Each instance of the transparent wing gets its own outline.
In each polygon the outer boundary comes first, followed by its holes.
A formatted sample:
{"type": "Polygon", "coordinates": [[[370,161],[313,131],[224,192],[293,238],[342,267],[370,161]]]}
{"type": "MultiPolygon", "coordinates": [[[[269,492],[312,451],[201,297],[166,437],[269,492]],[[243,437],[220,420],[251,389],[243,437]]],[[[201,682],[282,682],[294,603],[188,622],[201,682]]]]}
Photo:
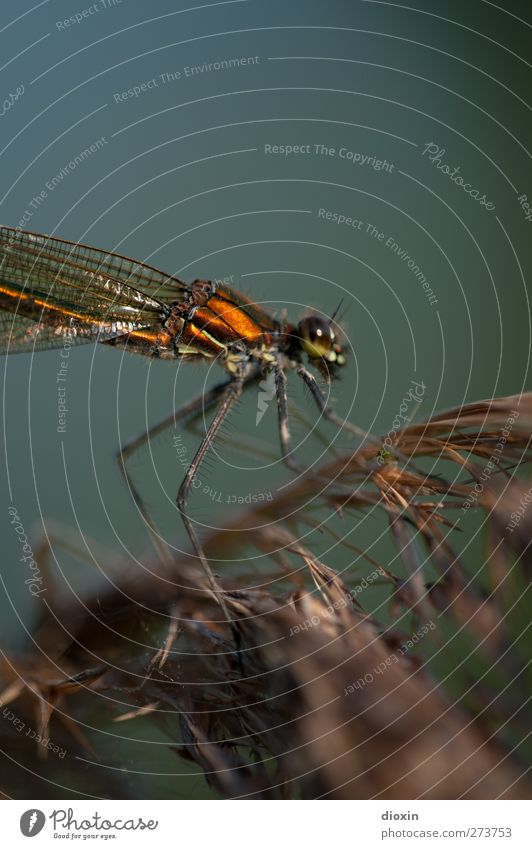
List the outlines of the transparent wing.
{"type": "Polygon", "coordinates": [[[0,309],[16,314],[0,324],[0,350],[25,351],[37,347],[58,347],[66,334],[74,342],[104,341],[153,325],[165,315],[164,301],[185,299],[190,288],[183,282],[152,267],[120,255],[64,240],[0,225],[0,309]]]}
{"type": "Polygon", "coordinates": [[[87,304],[98,303],[100,297],[125,302],[129,296],[133,305],[138,302],[138,293],[148,301],[150,297],[158,301],[178,300],[189,292],[189,286],[184,282],[153,267],[118,254],[109,252],[82,244],[4,226],[0,226],[0,262],[5,261],[15,273],[26,275],[28,270],[40,275],[48,289],[53,284],[58,297],[65,291],[68,300],[73,292],[87,304]]]}

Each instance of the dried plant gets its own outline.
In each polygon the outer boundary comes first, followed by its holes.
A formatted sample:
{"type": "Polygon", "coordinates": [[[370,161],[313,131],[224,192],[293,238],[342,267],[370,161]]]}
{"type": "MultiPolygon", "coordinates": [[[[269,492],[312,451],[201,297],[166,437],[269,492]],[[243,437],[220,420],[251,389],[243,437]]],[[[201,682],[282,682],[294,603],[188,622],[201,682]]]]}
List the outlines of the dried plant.
{"type": "MultiPolygon", "coordinates": [[[[67,751],[65,759],[54,758],[45,742],[25,742],[11,718],[2,723],[3,746],[10,763],[2,790],[5,795],[60,796],[70,792],[119,797],[138,796],[138,788],[112,748],[93,743],[86,728],[108,719],[160,729],[173,753],[197,765],[215,792],[230,797],[289,798],[529,798],[530,654],[527,608],[531,570],[532,510],[528,510],[532,394],[470,404],[398,430],[392,445],[370,440],[302,476],[274,500],[256,505],[204,541],[209,556],[231,561],[219,579],[238,630],[239,646],[209,593],[202,572],[193,559],[182,557],[166,568],[150,562],[141,573],[129,562],[100,563],[112,581],[82,598],[49,593],[41,611],[40,624],[24,656],[3,655],[0,703],[29,727],[67,751]],[[351,531],[367,512],[385,516],[398,555],[384,565],[353,544],[351,531]],[[476,514],[486,530],[483,561],[468,555],[460,522],[476,514]],[[335,569],[318,555],[315,538],[336,535],[335,569]],[[383,597],[378,610],[369,615],[363,603],[369,584],[383,597]],[[248,554],[255,556],[253,571],[246,566],[248,554]]],[[[168,795],[181,793],[169,782],[168,795]]]]}

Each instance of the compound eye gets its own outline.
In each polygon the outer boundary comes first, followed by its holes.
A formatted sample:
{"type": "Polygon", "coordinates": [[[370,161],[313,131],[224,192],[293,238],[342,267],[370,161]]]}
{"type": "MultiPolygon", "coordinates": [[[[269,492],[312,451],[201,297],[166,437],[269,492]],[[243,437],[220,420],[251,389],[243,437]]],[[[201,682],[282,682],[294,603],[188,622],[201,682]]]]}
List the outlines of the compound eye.
{"type": "Polygon", "coordinates": [[[298,328],[301,340],[302,347],[309,357],[314,358],[323,358],[328,359],[333,347],[335,337],[329,322],[327,320],[317,316],[310,316],[300,321],[298,328]]]}
{"type": "Polygon", "coordinates": [[[340,346],[336,341],[336,337],[329,320],[318,316],[311,316],[300,320],[298,327],[301,347],[311,360],[321,359],[329,363],[341,366],[345,364],[345,357],[340,346]]]}

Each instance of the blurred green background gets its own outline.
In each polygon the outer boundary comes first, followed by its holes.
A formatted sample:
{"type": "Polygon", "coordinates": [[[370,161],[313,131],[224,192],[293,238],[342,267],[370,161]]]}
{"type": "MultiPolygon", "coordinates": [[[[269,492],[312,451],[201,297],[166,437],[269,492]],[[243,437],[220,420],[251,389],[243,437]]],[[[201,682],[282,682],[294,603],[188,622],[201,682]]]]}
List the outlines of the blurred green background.
{"type": "MultiPolygon", "coordinates": [[[[226,278],[257,300],[296,319],[310,307],[331,315],[342,297],[348,362],[332,392],[338,410],[360,426],[376,433],[387,432],[413,379],[427,386],[417,417],[476,399],[519,392],[529,384],[530,318],[527,281],[530,275],[532,226],[518,198],[532,196],[530,133],[531,22],[529,3],[435,0],[412,7],[352,0],[245,0],[205,4],[166,0],[97,3],[47,2],[33,9],[25,0],[0,10],[4,110],[1,119],[1,221],[93,245],[131,255],[184,278],[226,278]],[[438,165],[457,171],[489,208],[470,195],[438,165]],[[99,149],[73,168],[68,164],[100,138],[99,149]],[[429,300],[418,275],[423,274],[435,296],[429,300]],[[358,221],[355,226],[337,222],[340,215],[358,221]],[[440,151],[433,163],[425,150],[440,151]]],[[[72,348],[68,360],[66,433],[58,434],[57,376],[62,360],[59,350],[3,358],[4,502],[1,620],[4,645],[20,646],[36,612],[23,581],[19,543],[9,523],[8,507],[15,504],[27,533],[38,539],[50,518],[114,550],[142,558],[150,543],[113,461],[117,447],[221,377],[218,368],[152,362],[100,346],[72,348]]],[[[214,459],[201,476],[221,499],[197,493],[193,501],[194,517],[209,527],[233,512],[226,496],[274,491],[290,477],[279,463],[274,405],[256,427],[257,396],[252,390],[234,414],[214,459]],[[273,459],[238,451],[243,433],[273,459]]],[[[137,457],[130,468],[169,544],[188,547],[172,506],[181,475],[170,432],[137,457]]],[[[77,591],[100,577],[57,551],[56,565],[66,591],[77,591]]],[[[372,519],[356,528],[356,544],[371,544],[373,557],[388,559],[391,549],[372,519]]],[[[290,398],[310,423],[317,419],[315,409],[291,377],[290,398]]],[[[140,770],[147,769],[153,750],[146,745],[137,756],[140,770]]],[[[298,417],[293,424],[296,443],[306,437],[307,425],[298,417]]],[[[345,553],[332,552],[328,561],[345,568],[345,553]]],[[[198,443],[195,436],[183,435],[190,456],[198,443]]],[[[301,453],[310,460],[317,448],[305,444],[301,453]]],[[[343,434],[335,444],[346,448],[351,441],[343,434]]]]}

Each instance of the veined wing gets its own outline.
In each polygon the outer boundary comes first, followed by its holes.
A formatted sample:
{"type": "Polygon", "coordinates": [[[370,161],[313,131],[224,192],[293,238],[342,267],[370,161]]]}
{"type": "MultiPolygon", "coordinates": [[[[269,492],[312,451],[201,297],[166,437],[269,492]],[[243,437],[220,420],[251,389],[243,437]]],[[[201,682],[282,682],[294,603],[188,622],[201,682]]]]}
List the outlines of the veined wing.
{"type": "Polygon", "coordinates": [[[0,353],[22,353],[61,347],[67,343],[77,345],[96,341],[96,337],[84,336],[74,336],[57,326],[45,324],[41,321],[36,321],[19,314],[8,312],[0,313],[0,353]]]}
{"type": "MultiPolygon", "coordinates": [[[[85,323],[78,333],[66,321],[62,324],[52,324],[30,319],[18,313],[0,312],[0,353],[23,353],[97,342],[104,342],[108,344],[128,344],[128,350],[148,355],[157,349],[159,356],[163,356],[165,348],[170,346],[170,336],[162,330],[160,320],[153,325],[130,322],[128,327],[117,329],[117,325],[108,325],[104,322],[91,324],[85,323]]],[[[176,355],[172,347],[172,354],[176,355]]]]}
{"type": "Polygon", "coordinates": [[[0,227],[0,309],[16,314],[14,321],[3,321],[0,327],[0,349],[19,351],[62,345],[64,336],[69,336],[72,341],[104,341],[159,323],[165,314],[164,304],[154,293],[162,293],[164,300],[185,298],[189,290],[185,283],[156,269],[123,256],[67,241],[8,227],[0,227]]]}
{"type": "MultiPolygon", "coordinates": [[[[88,302],[92,293],[99,289],[97,276],[106,278],[159,301],[177,300],[189,292],[188,284],[149,265],[116,253],[109,252],[83,244],[9,227],[0,226],[0,264],[6,254],[10,256],[15,263],[47,271],[52,278],[61,273],[68,283],[85,293],[84,300],[88,302]],[[91,272],[94,276],[94,286],[88,285],[88,276],[91,272]]],[[[110,295],[110,287],[106,287],[102,293],[110,295]]],[[[118,294],[121,286],[117,285],[114,295],[118,294]]]]}

